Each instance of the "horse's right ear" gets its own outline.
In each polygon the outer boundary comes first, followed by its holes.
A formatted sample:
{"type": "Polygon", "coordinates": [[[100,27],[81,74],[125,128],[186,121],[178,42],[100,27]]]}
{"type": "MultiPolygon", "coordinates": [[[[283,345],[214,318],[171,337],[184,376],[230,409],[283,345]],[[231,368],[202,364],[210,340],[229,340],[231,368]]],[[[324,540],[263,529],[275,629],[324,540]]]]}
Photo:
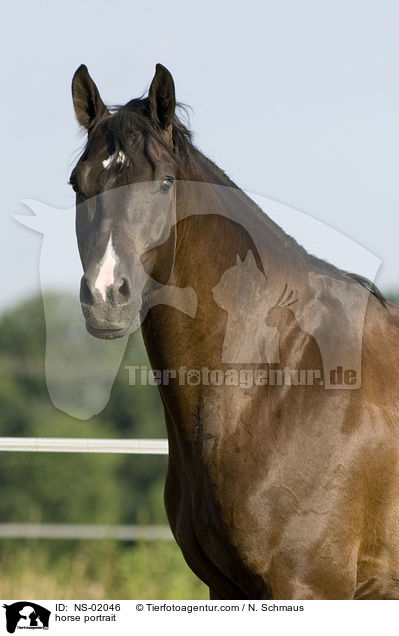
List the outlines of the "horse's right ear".
{"type": "Polygon", "coordinates": [[[89,74],[87,67],[82,64],[76,71],[73,77],[72,84],[72,94],[75,113],[79,124],[89,130],[97,123],[107,110],[107,109],[101,98],[96,85],[89,74]]]}

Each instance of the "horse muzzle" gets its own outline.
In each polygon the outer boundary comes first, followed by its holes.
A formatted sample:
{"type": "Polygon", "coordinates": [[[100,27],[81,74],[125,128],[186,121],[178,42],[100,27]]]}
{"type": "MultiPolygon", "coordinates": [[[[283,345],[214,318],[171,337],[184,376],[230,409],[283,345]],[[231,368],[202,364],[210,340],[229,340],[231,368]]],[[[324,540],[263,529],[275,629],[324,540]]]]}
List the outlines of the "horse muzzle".
{"type": "Polygon", "coordinates": [[[142,304],[141,295],[137,294],[137,298],[133,298],[130,292],[131,287],[127,278],[121,278],[107,288],[104,292],[95,288],[88,276],[84,275],[81,280],[80,299],[82,311],[85,319],[88,332],[95,337],[103,339],[113,339],[123,337],[129,333],[134,321],[140,310],[142,304]]]}

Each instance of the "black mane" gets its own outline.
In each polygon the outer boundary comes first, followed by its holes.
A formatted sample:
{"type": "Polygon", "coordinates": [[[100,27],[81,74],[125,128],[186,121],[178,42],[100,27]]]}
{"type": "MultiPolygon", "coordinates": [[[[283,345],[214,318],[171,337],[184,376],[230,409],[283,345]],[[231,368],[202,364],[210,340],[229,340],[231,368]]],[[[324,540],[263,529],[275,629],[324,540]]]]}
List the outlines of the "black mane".
{"type": "MultiPolygon", "coordinates": [[[[153,123],[150,117],[149,102],[148,98],[136,98],[123,105],[109,107],[112,116],[101,121],[98,126],[103,128],[109,140],[111,153],[121,150],[133,163],[140,152],[144,154],[147,160],[154,166],[154,161],[151,153],[150,144],[151,139],[155,139],[168,153],[176,164],[180,174],[180,178],[187,178],[193,171],[198,172],[195,157],[196,152],[192,142],[192,135],[190,131],[175,114],[173,122],[172,133],[173,148],[167,143],[163,131],[153,123]]],[[[182,105],[177,105],[182,110],[186,108],[182,105]]]]}
{"type": "Polygon", "coordinates": [[[377,298],[380,303],[387,309],[386,299],[377,286],[368,279],[355,273],[345,272],[345,275],[353,279],[366,289],[373,295],[377,298]]]}

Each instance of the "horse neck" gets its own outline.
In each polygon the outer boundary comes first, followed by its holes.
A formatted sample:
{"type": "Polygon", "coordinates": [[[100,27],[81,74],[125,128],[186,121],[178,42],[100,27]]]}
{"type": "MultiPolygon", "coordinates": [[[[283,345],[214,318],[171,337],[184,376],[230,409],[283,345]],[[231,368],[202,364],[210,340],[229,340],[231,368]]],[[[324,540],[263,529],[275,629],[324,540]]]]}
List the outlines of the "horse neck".
{"type": "MultiPolygon", "coordinates": [[[[248,214],[250,214],[251,201],[219,168],[199,152],[195,150],[197,170],[178,184],[179,192],[177,198],[177,225],[176,254],[173,279],[177,286],[193,285],[194,280],[202,280],[199,293],[217,284],[225,271],[236,264],[237,254],[243,261],[249,249],[256,255],[257,251],[250,235],[240,223],[232,208],[245,207],[248,214]],[[205,285],[204,272],[208,278],[208,284],[205,285]]],[[[261,261],[258,257],[257,264],[262,269],[261,261]]]]}
{"type": "Polygon", "coordinates": [[[173,283],[180,286],[189,285],[194,272],[199,267],[206,270],[209,279],[215,286],[225,272],[236,264],[237,255],[242,262],[251,250],[259,270],[268,276],[268,292],[273,291],[272,287],[278,278],[285,282],[294,274],[299,262],[304,263],[305,251],[277,225],[211,161],[195,149],[196,172],[188,176],[178,186],[180,190],[177,197],[177,229],[176,254],[173,283]],[[270,277],[271,271],[279,276],[270,277]]]}
{"type": "MultiPolygon", "coordinates": [[[[197,302],[197,310],[194,319],[166,303],[153,307],[143,327],[143,333],[152,364],[157,368],[186,364],[196,368],[200,365],[220,364],[228,319],[238,325],[242,322],[242,308],[248,306],[248,315],[253,322],[253,299],[263,294],[265,304],[257,308],[260,321],[258,327],[262,326],[272,302],[277,300],[287,284],[305,302],[311,291],[307,290],[310,270],[328,267],[309,256],[296,242],[287,235],[242,191],[229,180],[224,173],[198,152],[195,158],[198,169],[183,181],[178,178],[176,214],[176,243],[174,267],[167,285],[174,288],[194,290],[197,302]],[[249,255],[255,276],[251,277],[251,269],[246,272],[248,285],[239,287],[241,296],[247,294],[242,303],[242,297],[235,307],[229,281],[225,297],[227,303],[217,301],[214,290],[225,281],[224,274],[237,266],[237,255],[242,263],[249,255]],[[256,281],[260,273],[264,278],[259,285],[256,281]],[[187,360],[188,350],[192,359],[187,360]]],[[[301,336],[299,328],[293,331],[301,336]]]]}
{"type": "MultiPolygon", "coordinates": [[[[240,297],[237,304],[225,311],[222,303],[215,302],[214,289],[223,282],[223,275],[233,267],[233,278],[240,269],[237,265],[237,256],[242,264],[249,255],[252,267],[263,294],[271,293],[277,297],[281,293],[276,276],[271,276],[271,267],[286,281],[285,269],[289,264],[287,242],[289,238],[240,190],[226,176],[223,172],[198,152],[196,159],[198,170],[183,181],[178,180],[177,203],[176,246],[173,271],[168,283],[170,287],[194,290],[197,302],[197,311],[194,319],[165,304],[153,308],[144,326],[143,331],[152,364],[159,368],[170,365],[178,365],[184,357],[184,363],[194,366],[210,364],[215,351],[214,362],[216,366],[220,363],[227,321],[233,319],[235,311],[240,312],[240,297]],[[265,244],[270,264],[266,277],[254,236],[265,244]],[[187,362],[187,348],[192,353],[192,359],[187,362]],[[157,331],[156,339],[153,334],[152,319],[157,331]]],[[[227,302],[234,301],[229,287],[226,292],[227,302]]],[[[245,275],[251,276],[251,271],[245,270],[245,275]]]]}

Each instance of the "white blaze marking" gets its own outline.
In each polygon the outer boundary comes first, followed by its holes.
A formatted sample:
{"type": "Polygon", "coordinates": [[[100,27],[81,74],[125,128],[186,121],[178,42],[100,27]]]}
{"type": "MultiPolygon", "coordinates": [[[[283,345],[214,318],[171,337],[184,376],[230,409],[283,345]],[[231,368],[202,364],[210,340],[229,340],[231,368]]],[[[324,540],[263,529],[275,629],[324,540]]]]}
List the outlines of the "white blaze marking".
{"type": "Polygon", "coordinates": [[[106,159],[102,161],[102,164],[105,169],[109,168],[115,159],[116,156],[116,163],[122,163],[120,164],[128,163],[126,155],[121,150],[117,153],[115,152],[106,159]]]}
{"type": "Polygon", "coordinates": [[[106,300],[106,289],[114,283],[114,273],[117,262],[117,257],[112,244],[112,235],[111,233],[105,253],[100,264],[100,269],[95,283],[95,287],[101,294],[104,301],[106,300]]]}

